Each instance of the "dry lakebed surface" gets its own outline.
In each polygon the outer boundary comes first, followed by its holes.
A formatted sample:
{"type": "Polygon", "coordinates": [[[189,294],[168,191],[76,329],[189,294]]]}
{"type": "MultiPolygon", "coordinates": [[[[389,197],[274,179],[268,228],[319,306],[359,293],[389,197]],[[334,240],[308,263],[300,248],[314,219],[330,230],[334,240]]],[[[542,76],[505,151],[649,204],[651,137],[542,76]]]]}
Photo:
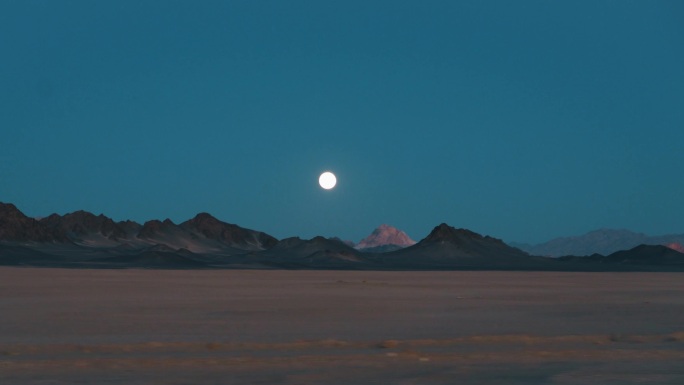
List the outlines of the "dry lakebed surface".
{"type": "Polygon", "coordinates": [[[664,273],[471,272],[467,271],[431,272],[194,270],[92,270],[2,267],[0,271],[0,384],[453,384],[684,384],[684,273],[664,273]]]}

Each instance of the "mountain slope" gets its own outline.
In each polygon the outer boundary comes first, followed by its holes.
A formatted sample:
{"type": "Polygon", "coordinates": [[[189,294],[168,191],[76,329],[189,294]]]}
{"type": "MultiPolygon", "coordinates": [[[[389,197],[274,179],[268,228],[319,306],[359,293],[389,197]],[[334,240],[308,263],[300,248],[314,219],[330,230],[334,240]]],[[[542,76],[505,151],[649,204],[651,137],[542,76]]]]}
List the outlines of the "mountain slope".
{"type": "Polygon", "coordinates": [[[671,265],[684,265],[684,254],[665,246],[659,245],[640,245],[628,250],[619,251],[606,256],[604,262],[627,264],[671,265]]]}
{"type": "Polygon", "coordinates": [[[265,233],[240,227],[236,225],[223,222],[219,220],[207,213],[200,213],[193,218],[180,224],[181,228],[194,234],[203,236],[208,239],[217,241],[228,246],[245,250],[261,250],[268,249],[274,246],[278,243],[277,239],[265,233]]]}

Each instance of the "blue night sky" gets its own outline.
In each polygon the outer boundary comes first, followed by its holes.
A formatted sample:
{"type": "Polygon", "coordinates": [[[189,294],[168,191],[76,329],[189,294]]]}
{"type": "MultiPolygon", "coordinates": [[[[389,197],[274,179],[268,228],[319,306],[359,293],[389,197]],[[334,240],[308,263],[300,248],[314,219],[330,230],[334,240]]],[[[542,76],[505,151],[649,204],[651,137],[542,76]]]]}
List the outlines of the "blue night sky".
{"type": "Polygon", "coordinates": [[[511,241],[541,242],[554,237],[580,234],[598,228],[626,228],[651,234],[684,233],[684,1],[296,1],[65,1],[1,0],[0,9],[0,201],[15,203],[26,215],[39,216],[82,209],[121,220],[173,219],[177,224],[204,210],[224,221],[267,232],[277,237],[325,235],[358,241],[381,223],[394,225],[418,240],[441,222],[511,241]],[[325,169],[337,173],[338,186],[329,192],[318,187],[317,177],[325,169]]]}

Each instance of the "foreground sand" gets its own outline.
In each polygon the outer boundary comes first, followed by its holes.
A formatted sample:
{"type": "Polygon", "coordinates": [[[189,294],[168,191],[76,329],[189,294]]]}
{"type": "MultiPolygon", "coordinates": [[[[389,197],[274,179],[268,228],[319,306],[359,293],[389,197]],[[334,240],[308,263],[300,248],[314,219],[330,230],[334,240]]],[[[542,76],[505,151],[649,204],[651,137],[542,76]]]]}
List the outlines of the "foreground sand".
{"type": "Polygon", "coordinates": [[[481,384],[684,384],[684,274],[650,273],[463,272],[226,271],[88,270],[0,268],[0,384],[481,384]]]}

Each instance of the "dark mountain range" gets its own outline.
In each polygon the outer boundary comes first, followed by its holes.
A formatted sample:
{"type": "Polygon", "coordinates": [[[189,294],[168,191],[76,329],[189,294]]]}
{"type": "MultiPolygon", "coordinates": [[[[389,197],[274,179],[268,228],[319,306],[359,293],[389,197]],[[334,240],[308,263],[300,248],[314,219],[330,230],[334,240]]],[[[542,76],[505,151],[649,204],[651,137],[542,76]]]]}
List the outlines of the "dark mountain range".
{"type": "Polygon", "coordinates": [[[177,230],[177,226],[168,218],[163,221],[157,220],[151,220],[144,223],[140,229],[136,237],[142,239],[153,239],[160,236],[164,236],[177,230]]]}
{"type": "Polygon", "coordinates": [[[132,221],[116,222],[105,216],[79,211],[61,216],[54,214],[40,220],[27,217],[13,205],[0,203],[0,265],[42,266],[80,268],[155,268],[184,269],[224,268],[261,269],[443,270],[459,269],[608,271],[684,271],[683,254],[663,246],[639,246],[623,252],[583,257],[550,258],[533,256],[519,249],[507,245],[498,239],[442,224],[436,227],[421,241],[407,247],[391,243],[383,245],[385,241],[408,243],[398,230],[385,228],[375,234],[376,248],[359,250],[340,240],[318,237],[307,240],[295,237],[279,240],[267,234],[221,221],[206,213],[202,213],[178,225],[170,220],[152,220],[141,225],[132,221]],[[403,248],[387,252],[378,252],[378,248],[392,245],[403,248]]]}
{"type": "Polygon", "coordinates": [[[26,216],[12,204],[0,203],[0,240],[8,241],[27,242],[68,242],[69,240],[64,232],[61,230],[48,227],[36,220],[26,216]]]}
{"type": "Polygon", "coordinates": [[[184,248],[196,253],[215,253],[232,255],[243,253],[247,251],[256,251],[269,248],[277,244],[277,239],[265,233],[240,227],[236,225],[223,222],[206,213],[200,213],[193,218],[178,225],[167,219],[163,221],[153,220],[146,222],[137,234],[136,239],[151,243],[165,244],[176,249],[184,248]]]}
{"type": "Polygon", "coordinates": [[[657,245],[639,245],[632,249],[615,252],[605,257],[605,261],[610,263],[660,265],[684,265],[684,254],[665,246],[657,245]]]}
{"type": "Polygon", "coordinates": [[[660,245],[640,245],[628,250],[624,250],[613,253],[607,256],[596,254],[587,257],[565,256],[558,259],[567,262],[577,262],[587,264],[606,264],[615,265],[613,264],[628,265],[667,266],[684,267],[684,254],[671,248],[660,245]]]}
{"type": "Polygon", "coordinates": [[[221,250],[220,246],[210,240],[203,239],[197,234],[182,228],[174,223],[169,218],[162,221],[158,220],[152,220],[145,222],[132,243],[162,244],[175,249],[186,249],[197,253],[217,251],[221,250]]]}
{"type": "Polygon", "coordinates": [[[276,243],[269,251],[271,253],[279,253],[286,250],[288,254],[299,256],[307,256],[317,251],[325,250],[343,253],[359,254],[355,249],[341,241],[318,236],[308,240],[304,240],[298,237],[293,237],[284,239],[276,243]]]}
{"type": "Polygon", "coordinates": [[[38,220],[27,217],[13,205],[0,203],[0,241],[12,243],[34,243],[35,249],[58,254],[69,254],[90,255],[99,253],[105,255],[114,252],[141,252],[155,245],[166,245],[171,251],[185,249],[197,253],[215,253],[223,255],[238,254],[270,248],[277,243],[277,239],[262,232],[246,229],[236,225],[223,222],[206,213],[199,214],[194,218],[177,225],[168,219],[163,221],[151,220],[142,225],[131,221],[116,222],[101,214],[97,216],[84,210],[62,215],[54,214],[38,220]],[[44,250],[49,243],[81,246],[77,249],[51,247],[48,251],[44,250]]]}
{"type": "Polygon", "coordinates": [[[246,229],[236,225],[227,223],[220,221],[207,213],[201,213],[191,219],[179,225],[181,228],[194,234],[200,234],[208,239],[217,241],[228,246],[245,250],[259,250],[268,249],[274,246],[278,243],[277,239],[265,233],[257,231],[246,229]]]}
{"type": "Polygon", "coordinates": [[[114,241],[125,238],[129,235],[126,230],[125,224],[117,224],[111,219],[101,214],[98,217],[91,213],[84,211],[78,211],[61,216],[56,213],[39,220],[40,224],[54,231],[64,235],[72,241],[87,241],[96,238],[105,238],[114,241]]]}
{"type": "Polygon", "coordinates": [[[627,250],[642,244],[655,245],[684,244],[684,234],[678,235],[649,236],[645,234],[633,232],[628,230],[600,229],[578,236],[557,238],[541,244],[535,245],[519,244],[511,243],[531,254],[556,257],[565,255],[586,256],[596,254],[607,255],[622,250],[627,250]]]}
{"type": "Polygon", "coordinates": [[[433,229],[430,234],[415,245],[396,251],[383,254],[375,258],[381,262],[407,268],[437,268],[445,266],[450,266],[456,268],[472,268],[476,269],[485,268],[529,268],[533,269],[542,268],[553,261],[546,258],[533,257],[518,249],[509,246],[499,239],[481,235],[465,229],[457,229],[443,223],[433,229]]]}

